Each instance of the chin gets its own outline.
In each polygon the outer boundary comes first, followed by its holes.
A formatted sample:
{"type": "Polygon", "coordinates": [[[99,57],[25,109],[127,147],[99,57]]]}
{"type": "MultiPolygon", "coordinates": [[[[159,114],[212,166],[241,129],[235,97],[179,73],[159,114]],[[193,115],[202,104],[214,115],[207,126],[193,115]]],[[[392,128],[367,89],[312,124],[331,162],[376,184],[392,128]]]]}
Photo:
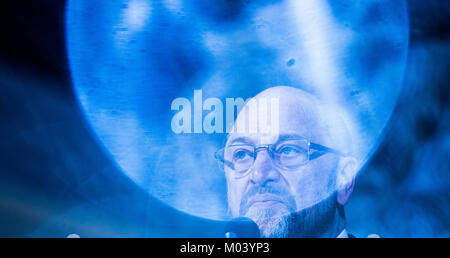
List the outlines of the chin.
{"type": "Polygon", "coordinates": [[[278,203],[270,205],[262,203],[264,204],[255,204],[250,207],[245,215],[247,217],[253,220],[258,226],[260,230],[262,237],[273,238],[280,238],[287,237],[288,233],[288,220],[287,218],[290,213],[289,209],[284,205],[282,203],[278,203]]]}

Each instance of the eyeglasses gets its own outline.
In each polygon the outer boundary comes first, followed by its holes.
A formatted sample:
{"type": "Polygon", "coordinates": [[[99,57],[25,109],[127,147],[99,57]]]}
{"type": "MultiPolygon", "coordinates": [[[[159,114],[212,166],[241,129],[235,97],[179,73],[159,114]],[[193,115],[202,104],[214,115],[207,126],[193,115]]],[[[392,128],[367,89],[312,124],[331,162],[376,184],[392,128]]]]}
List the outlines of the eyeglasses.
{"type": "Polygon", "coordinates": [[[275,166],[284,170],[292,170],[304,165],[309,161],[317,158],[327,153],[334,153],[342,156],[342,153],[338,151],[316,143],[314,143],[306,139],[290,139],[274,145],[272,144],[256,147],[249,144],[244,144],[230,145],[215,152],[215,157],[221,166],[225,165],[233,170],[237,178],[245,176],[252,168],[256,159],[258,152],[266,149],[268,152],[275,166]]]}

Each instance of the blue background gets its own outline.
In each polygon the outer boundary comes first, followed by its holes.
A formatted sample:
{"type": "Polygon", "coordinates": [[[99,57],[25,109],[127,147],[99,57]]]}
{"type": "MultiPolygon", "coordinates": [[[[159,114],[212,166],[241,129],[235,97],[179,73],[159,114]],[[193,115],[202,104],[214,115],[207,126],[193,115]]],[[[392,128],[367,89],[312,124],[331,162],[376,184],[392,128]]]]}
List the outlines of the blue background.
{"type": "MultiPolygon", "coordinates": [[[[9,21],[1,44],[0,67],[1,90],[0,97],[2,128],[1,126],[0,236],[65,236],[72,232],[88,235],[125,236],[129,235],[144,236],[174,236],[180,231],[195,233],[196,227],[187,228],[186,224],[199,223],[203,220],[175,211],[149,196],[119,170],[97,142],[79,107],[72,89],[66,54],[64,30],[64,3],[60,1],[37,1],[24,6],[18,3],[4,3],[2,19],[9,21]],[[169,223],[173,227],[163,232],[169,223]]],[[[410,18],[410,43],[405,81],[398,102],[385,131],[385,135],[378,149],[358,177],[355,190],[346,209],[349,232],[361,238],[375,232],[383,237],[448,237],[450,233],[449,210],[450,196],[449,192],[450,150],[449,127],[450,116],[449,61],[449,25],[446,18],[450,13],[448,1],[408,1],[410,18]]],[[[211,229],[217,225],[210,221],[211,229]]]]}

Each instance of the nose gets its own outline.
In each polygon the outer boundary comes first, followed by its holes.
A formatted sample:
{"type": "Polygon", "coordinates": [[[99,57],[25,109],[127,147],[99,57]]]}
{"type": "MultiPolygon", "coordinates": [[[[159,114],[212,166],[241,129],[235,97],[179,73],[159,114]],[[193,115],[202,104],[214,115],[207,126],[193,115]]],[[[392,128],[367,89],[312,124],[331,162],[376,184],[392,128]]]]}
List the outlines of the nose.
{"type": "Polygon", "coordinates": [[[259,184],[257,185],[264,186],[271,181],[274,182],[279,180],[280,174],[273,165],[272,158],[267,150],[259,151],[254,162],[251,180],[255,184],[259,184]]]}

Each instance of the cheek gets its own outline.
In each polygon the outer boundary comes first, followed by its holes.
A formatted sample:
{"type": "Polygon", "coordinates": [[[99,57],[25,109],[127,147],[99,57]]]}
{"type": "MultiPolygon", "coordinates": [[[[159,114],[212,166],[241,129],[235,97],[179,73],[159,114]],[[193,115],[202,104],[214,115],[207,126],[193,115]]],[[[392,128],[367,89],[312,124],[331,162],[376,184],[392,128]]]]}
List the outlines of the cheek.
{"type": "Polygon", "coordinates": [[[239,214],[239,209],[241,200],[243,195],[247,180],[243,179],[235,180],[237,179],[229,178],[227,175],[227,191],[228,205],[233,217],[237,217],[239,214]]]}
{"type": "Polygon", "coordinates": [[[329,166],[323,163],[315,163],[311,162],[311,163],[297,171],[290,172],[285,176],[290,186],[292,193],[294,193],[294,197],[297,207],[297,211],[311,206],[329,197],[334,191],[334,166],[329,166]]]}

